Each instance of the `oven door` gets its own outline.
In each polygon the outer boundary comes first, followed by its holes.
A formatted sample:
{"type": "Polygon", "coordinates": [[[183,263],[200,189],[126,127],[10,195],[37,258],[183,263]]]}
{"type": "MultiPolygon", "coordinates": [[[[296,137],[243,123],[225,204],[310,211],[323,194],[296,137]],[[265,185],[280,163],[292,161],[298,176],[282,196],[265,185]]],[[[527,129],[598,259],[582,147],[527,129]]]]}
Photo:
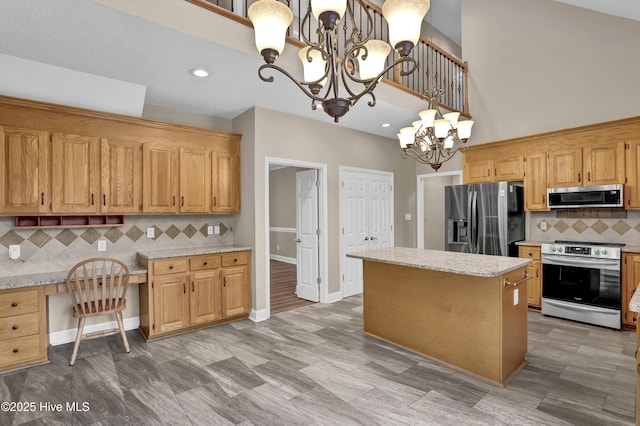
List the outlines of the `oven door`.
{"type": "Polygon", "coordinates": [[[544,255],[542,257],[544,283],[543,284],[543,298],[552,299],[606,308],[617,310],[621,310],[621,260],[584,258],[564,255],[544,255]]]}

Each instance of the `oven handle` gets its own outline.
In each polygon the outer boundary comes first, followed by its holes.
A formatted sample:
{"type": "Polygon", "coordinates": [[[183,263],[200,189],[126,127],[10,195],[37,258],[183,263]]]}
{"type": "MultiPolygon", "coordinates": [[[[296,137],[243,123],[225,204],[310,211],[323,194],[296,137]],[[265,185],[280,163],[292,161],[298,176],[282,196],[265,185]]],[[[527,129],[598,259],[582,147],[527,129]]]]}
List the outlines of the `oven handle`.
{"type": "Polygon", "coordinates": [[[545,297],[544,301],[549,304],[554,306],[572,310],[577,311],[589,311],[604,314],[614,315],[618,315],[619,311],[615,312],[615,310],[595,307],[587,305],[568,302],[563,302],[549,299],[545,297]]]}
{"type": "Polygon", "coordinates": [[[607,259],[586,259],[560,255],[554,255],[542,254],[542,264],[545,264],[561,266],[572,266],[585,267],[595,269],[615,270],[618,271],[622,268],[619,260],[607,259]]]}

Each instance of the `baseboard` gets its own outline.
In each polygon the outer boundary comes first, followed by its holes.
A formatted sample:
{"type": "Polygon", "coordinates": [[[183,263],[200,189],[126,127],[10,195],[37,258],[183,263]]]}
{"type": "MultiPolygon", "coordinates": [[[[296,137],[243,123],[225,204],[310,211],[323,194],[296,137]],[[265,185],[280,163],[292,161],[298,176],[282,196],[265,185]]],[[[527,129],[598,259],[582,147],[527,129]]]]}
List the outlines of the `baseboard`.
{"type": "Polygon", "coordinates": [[[333,303],[339,301],[343,299],[342,292],[340,291],[332,293],[330,293],[328,294],[326,300],[322,302],[324,303],[333,303]]]}
{"type": "MultiPolygon", "coordinates": [[[[77,329],[75,328],[50,333],[49,338],[50,344],[53,346],[61,345],[75,341],[77,329]]],[[[103,331],[118,328],[117,320],[114,320],[110,322],[105,322],[97,324],[87,325],[84,328],[84,333],[90,333],[103,331]]],[[[124,318],[123,321],[125,330],[133,330],[138,328],[140,324],[139,317],[124,318]]]]}
{"type": "Polygon", "coordinates": [[[287,263],[292,264],[297,264],[297,259],[278,255],[274,254],[270,254],[270,259],[287,263]]]}
{"type": "Polygon", "coordinates": [[[258,310],[252,309],[250,315],[249,314],[249,319],[255,322],[260,322],[268,319],[269,318],[269,314],[267,310],[265,309],[258,310]]]}

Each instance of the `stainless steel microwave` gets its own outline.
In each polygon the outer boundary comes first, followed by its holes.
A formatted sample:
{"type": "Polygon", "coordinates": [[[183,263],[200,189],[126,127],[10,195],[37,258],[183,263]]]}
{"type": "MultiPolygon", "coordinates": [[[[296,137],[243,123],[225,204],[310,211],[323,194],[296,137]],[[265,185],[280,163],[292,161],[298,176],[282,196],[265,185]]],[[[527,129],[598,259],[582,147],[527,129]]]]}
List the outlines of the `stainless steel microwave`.
{"type": "Polygon", "coordinates": [[[547,188],[547,204],[549,208],[570,208],[593,207],[624,207],[623,190],[623,184],[614,184],[612,185],[584,186],[580,187],[552,188],[547,188]]]}

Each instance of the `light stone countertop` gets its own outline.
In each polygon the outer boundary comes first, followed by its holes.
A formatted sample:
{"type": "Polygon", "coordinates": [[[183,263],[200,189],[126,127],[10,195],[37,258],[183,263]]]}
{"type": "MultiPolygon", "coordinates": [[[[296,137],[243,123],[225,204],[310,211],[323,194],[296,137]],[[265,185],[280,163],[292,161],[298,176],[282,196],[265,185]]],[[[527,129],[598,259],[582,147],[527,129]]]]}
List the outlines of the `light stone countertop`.
{"type": "Polygon", "coordinates": [[[621,248],[622,253],[623,252],[632,253],[640,253],[640,246],[634,245],[625,245],[625,246],[621,248]]]}
{"type": "Polygon", "coordinates": [[[629,310],[631,311],[640,313],[640,291],[635,291],[630,301],[629,306],[629,310]]]}
{"type": "MultiPolygon", "coordinates": [[[[41,272],[37,273],[0,277],[0,290],[23,288],[51,284],[58,284],[65,283],[67,275],[69,271],[54,271],[52,272],[41,272]]],[[[126,265],[129,269],[130,275],[148,274],[146,268],[136,264],[137,265],[126,265]]]]}
{"type": "Polygon", "coordinates": [[[150,260],[177,257],[221,253],[241,251],[249,251],[253,249],[251,247],[235,245],[219,245],[221,246],[199,247],[193,247],[169,249],[163,249],[139,251],[136,253],[141,257],[150,260]]]}
{"type": "Polygon", "coordinates": [[[466,275],[484,277],[496,277],[532,263],[532,259],[474,254],[398,247],[348,253],[347,257],[417,268],[466,275]]]}
{"type": "Polygon", "coordinates": [[[521,246],[535,246],[540,247],[543,243],[547,243],[549,241],[541,241],[527,240],[524,240],[516,242],[516,245],[521,246]]]}

